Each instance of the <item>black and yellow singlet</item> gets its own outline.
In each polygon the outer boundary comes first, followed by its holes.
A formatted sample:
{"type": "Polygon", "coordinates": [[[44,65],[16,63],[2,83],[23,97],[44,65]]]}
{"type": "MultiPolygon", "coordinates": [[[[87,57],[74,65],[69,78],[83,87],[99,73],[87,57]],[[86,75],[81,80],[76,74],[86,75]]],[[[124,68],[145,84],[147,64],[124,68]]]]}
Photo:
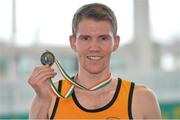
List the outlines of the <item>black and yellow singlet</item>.
{"type": "MultiPolygon", "coordinates": [[[[127,80],[122,80],[119,78],[118,77],[118,82],[114,95],[109,103],[102,107],[97,109],[87,109],[80,105],[73,91],[72,95],[68,99],[58,98],[57,96],[52,113],[50,117],[50,119],[131,119],[133,118],[131,108],[133,93],[135,83],[134,85],[134,83],[127,80]]],[[[58,87],[59,91],[61,91],[62,83],[62,81],[59,81],[59,85],[58,87]]]]}

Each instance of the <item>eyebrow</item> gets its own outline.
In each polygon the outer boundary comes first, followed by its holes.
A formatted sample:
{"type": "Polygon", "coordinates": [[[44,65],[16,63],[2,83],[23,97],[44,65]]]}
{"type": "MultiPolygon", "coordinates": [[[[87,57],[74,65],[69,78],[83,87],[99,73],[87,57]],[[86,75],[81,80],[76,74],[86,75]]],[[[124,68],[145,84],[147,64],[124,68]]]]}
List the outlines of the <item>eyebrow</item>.
{"type": "Polygon", "coordinates": [[[98,37],[110,37],[110,35],[108,34],[103,34],[105,35],[101,35],[98,37]]]}
{"type": "MultiPolygon", "coordinates": [[[[77,36],[78,38],[85,37],[92,37],[89,35],[83,34],[85,35],[81,35],[77,36]]],[[[108,34],[103,34],[101,35],[97,36],[99,37],[110,37],[110,35],[108,34]]]]}
{"type": "Polygon", "coordinates": [[[91,36],[89,35],[81,35],[77,36],[77,38],[89,37],[91,36]]]}

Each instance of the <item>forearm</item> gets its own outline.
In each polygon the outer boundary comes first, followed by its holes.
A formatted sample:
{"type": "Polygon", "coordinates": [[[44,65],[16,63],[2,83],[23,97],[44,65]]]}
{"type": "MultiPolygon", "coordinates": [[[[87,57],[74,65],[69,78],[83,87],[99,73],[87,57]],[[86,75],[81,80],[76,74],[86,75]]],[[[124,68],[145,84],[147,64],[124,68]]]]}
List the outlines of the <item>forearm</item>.
{"type": "Polygon", "coordinates": [[[50,102],[43,100],[41,100],[36,97],[35,97],[32,103],[30,112],[29,113],[29,118],[32,119],[48,119],[48,114],[50,103],[50,102]]]}

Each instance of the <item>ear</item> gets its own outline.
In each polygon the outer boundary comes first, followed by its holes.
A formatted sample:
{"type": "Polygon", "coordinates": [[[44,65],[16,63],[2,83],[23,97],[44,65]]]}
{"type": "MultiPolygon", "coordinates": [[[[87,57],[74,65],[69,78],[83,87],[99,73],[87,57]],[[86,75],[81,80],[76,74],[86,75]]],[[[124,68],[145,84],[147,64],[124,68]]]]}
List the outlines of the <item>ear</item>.
{"type": "Polygon", "coordinates": [[[116,39],[114,41],[113,52],[117,50],[119,47],[120,40],[120,36],[117,35],[114,39],[116,39]]]}
{"type": "Polygon", "coordinates": [[[76,52],[76,37],[74,35],[70,35],[72,36],[69,36],[69,40],[71,48],[76,52]]]}

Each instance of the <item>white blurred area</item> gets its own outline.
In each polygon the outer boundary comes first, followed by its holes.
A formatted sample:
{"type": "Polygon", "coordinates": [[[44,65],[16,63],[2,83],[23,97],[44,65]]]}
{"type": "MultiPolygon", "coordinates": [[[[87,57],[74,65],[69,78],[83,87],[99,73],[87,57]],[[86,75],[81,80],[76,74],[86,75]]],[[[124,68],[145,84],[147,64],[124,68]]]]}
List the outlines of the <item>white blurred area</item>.
{"type": "Polygon", "coordinates": [[[61,61],[63,66],[70,75],[75,74],[78,66],[76,57],[72,50],[70,49],[68,40],[71,33],[71,23],[74,12],[82,5],[88,3],[98,2],[106,4],[112,8],[116,14],[119,26],[118,27],[118,33],[121,37],[121,45],[117,52],[113,54],[111,63],[112,73],[115,76],[125,79],[129,79],[135,82],[144,84],[151,88],[157,95],[159,102],[165,102],[180,101],[180,74],[180,18],[179,9],[180,1],[178,0],[116,0],[68,0],[64,1],[56,0],[0,0],[0,114],[11,113],[28,112],[31,101],[34,93],[32,88],[28,85],[27,80],[35,66],[41,65],[40,60],[40,55],[47,49],[53,52],[57,58],[61,61]]]}

